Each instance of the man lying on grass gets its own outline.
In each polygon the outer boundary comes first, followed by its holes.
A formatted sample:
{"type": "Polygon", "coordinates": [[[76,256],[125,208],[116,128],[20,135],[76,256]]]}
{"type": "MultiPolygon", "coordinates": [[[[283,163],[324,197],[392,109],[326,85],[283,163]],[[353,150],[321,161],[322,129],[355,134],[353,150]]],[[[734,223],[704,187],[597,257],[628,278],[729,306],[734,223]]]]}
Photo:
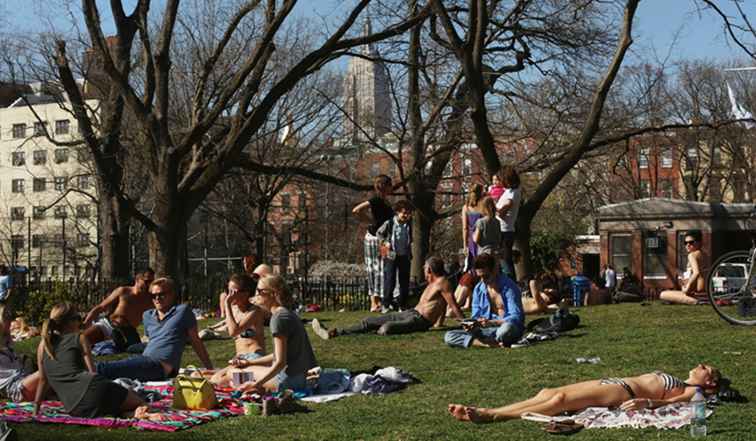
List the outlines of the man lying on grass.
{"type": "Polygon", "coordinates": [[[375,332],[380,335],[391,335],[425,331],[432,327],[445,313],[447,304],[450,306],[456,318],[462,321],[464,317],[453,296],[452,287],[447,279],[443,259],[436,257],[431,257],[426,260],[424,267],[425,277],[428,284],[414,309],[372,317],[365,318],[358,324],[345,328],[326,329],[316,318],[312,322],[313,331],[320,337],[326,340],[341,335],[368,333],[375,332]]]}

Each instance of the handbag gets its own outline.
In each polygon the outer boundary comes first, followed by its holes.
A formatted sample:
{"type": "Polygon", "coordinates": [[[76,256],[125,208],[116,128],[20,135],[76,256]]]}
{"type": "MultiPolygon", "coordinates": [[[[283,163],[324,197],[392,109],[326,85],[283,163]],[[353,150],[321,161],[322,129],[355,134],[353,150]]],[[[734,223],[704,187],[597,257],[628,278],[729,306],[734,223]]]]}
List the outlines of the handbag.
{"type": "MultiPolygon", "coordinates": [[[[174,380],[173,408],[177,409],[200,410],[208,410],[216,407],[218,403],[213,386],[208,380],[202,377],[193,377],[186,375],[179,375],[174,380]]],[[[192,368],[196,370],[196,367],[188,367],[187,369],[192,368]]]]}

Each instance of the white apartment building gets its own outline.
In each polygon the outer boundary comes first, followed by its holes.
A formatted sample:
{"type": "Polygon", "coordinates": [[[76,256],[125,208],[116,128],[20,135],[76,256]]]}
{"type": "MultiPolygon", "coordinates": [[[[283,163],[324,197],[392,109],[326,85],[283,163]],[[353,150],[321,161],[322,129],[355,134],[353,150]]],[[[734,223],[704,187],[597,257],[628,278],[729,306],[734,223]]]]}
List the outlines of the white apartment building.
{"type": "MultiPolygon", "coordinates": [[[[85,277],[92,273],[97,255],[97,209],[94,179],[87,164],[88,150],[82,146],[58,146],[46,138],[45,131],[56,141],[66,142],[75,141],[78,136],[78,128],[73,115],[52,97],[42,94],[39,86],[30,85],[33,93],[26,95],[27,103],[20,97],[5,107],[0,107],[0,262],[10,265],[20,265],[28,267],[31,277],[62,279],[85,277]]],[[[97,100],[87,100],[90,109],[96,109],[97,100]]]]}

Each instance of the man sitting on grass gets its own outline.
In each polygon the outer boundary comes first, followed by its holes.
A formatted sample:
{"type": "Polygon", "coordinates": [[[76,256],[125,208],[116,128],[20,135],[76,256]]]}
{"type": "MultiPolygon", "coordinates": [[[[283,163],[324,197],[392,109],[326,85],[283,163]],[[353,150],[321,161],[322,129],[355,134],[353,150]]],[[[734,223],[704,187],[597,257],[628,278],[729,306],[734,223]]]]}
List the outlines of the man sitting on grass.
{"type": "Polygon", "coordinates": [[[415,308],[406,311],[365,318],[359,323],[347,328],[338,328],[327,330],[316,318],[312,322],[313,331],[320,337],[326,340],[341,335],[358,334],[376,332],[380,335],[390,335],[425,331],[432,327],[441,317],[445,313],[447,304],[451,307],[455,317],[461,320],[464,318],[462,313],[453,296],[452,288],[447,279],[443,259],[436,257],[431,257],[426,260],[424,268],[425,277],[428,284],[415,308]]]}
{"type": "Polygon", "coordinates": [[[520,290],[514,281],[505,275],[497,272],[496,259],[489,254],[482,254],[476,258],[474,266],[477,275],[480,279],[473,292],[472,309],[472,318],[476,322],[468,324],[463,323],[464,330],[453,330],[446,333],[445,341],[449,346],[466,348],[471,346],[493,347],[508,346],[520,339],[524,330],[524,316],[520,290]]]}

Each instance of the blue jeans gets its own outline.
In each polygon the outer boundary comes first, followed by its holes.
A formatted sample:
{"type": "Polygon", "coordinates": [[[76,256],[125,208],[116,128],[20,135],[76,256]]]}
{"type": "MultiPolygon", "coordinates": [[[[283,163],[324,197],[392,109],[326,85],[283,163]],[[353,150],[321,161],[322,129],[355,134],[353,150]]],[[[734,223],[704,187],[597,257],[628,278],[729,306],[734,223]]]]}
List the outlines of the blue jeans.
{"type": "Polygon", "coordinates": [[[497,327],[489,327],[477,329],[472,332],[468,332],[463,330],[455,330],[449,331],[445,334],[444,339],[449,346],[467,348],[472,344],[473,339],[477,339],[483,341],[488,341],[493,340],[506,346],[513,344],[520,339],[523,333],[522,326],[508,322],[504,322],[503,324],[497,327]]]}
{"type": "Polygon", "coordinates": [[[388,307],[395,303],[398,308],[405,308],[405,303],[409,294],[409,288],[411,261],[409,255],[397,255],[395,259],[383,259],[383,296],[382,303],[384,307],[388,307]],[[399,281],[399,297],[394,303],[393,293],[396,285],[397,273],[399,281]]]}
{"type": "Polygon", "coordinates": [[[112,380],[119,378],[129,378],[141,381],[162,381],[168,379],[163,366],[158,360],[140,355],[121,360],[96,363],[96,372],[112,380]]]}

